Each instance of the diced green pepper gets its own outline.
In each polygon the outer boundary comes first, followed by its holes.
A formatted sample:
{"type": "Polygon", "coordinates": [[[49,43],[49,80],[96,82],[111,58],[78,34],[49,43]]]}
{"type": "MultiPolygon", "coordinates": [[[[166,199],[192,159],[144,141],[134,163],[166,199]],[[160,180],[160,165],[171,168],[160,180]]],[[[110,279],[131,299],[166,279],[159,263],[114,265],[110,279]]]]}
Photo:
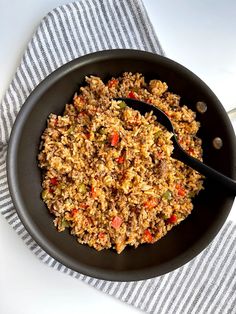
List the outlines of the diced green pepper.
{"type": "Polygon", "coordinates": [[[124,101],[120,101],[122,102],[118,102],[120,103],[118,104],[121,109],[123,109],[127,106],[125,102],[124,101]]]}
{"type": "Polygon", "coordinates": [[[138,86],[134,86],[133,89],[134,92],[138,93],[140,89],[138,86]]]}
{"type": "Polygon", "coordinates": [[[67,130],[67,134],[69,134],[73,132],[75,128],[76,127],[72,126],[67,130]]]}
{"type": "Polygon", "coordinates": [[[192,198],[197,194],[193,191],[192,191],[191,192],[190,191],[188,195],[191,199],[192,198]]]}
{"type": "Polygon", "coordinates": [[[154,133],[154,138],[157,139],[159,138],[162,132],[163,131],[156,131],[158,132],[154,133]]]}
{"type": "Polygon", "coordinates": [[[161,218],[165,220],[169,219],[169,215],[165,214],[166,213],[161,213],[161,218]]]}
{"type": "Polygon", "coordinates": [[[172,194],[170,190],[168,190],[163,194],[163,198],[167,200],[171,200],[172,198],[172,194]]]}
{"type": "Polygon", "coordinates": [[[79,186],[79,191],[81,194],[85,194],[87,191],[86,185],[83,183],[82,182],[79,186]]]}
{"type": "Polygon", "coordinates": [[[41,194],[43,200],[45,200],[47,196],[48,193],[47,190],[43,190],[41,194]]]}
{"type": "Polygon", "coordinates": [[[102,127],[100,127],[95,131],[102,135],[104,135],[106,133],[105,128],[101,126],[102,127]]]}
{"type": "Polygon", "coordinates": [[[107,140],[102,140],[104,141],[98,141],[96,142],[100,145],[105,145],[107,142],[107,140]]]}
{"type": "Polygon", "coordinates": [[[62,218],[61,223],[61,227],[65,228],[69,227],[69,225],[68,221],[64,218],[62,218]]]}

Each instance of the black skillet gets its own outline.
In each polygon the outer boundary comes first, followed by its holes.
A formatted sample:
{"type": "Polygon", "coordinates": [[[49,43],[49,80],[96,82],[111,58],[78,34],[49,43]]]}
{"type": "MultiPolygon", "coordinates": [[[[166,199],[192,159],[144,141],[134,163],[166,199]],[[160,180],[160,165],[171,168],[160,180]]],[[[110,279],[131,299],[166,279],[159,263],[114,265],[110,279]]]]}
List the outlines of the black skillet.
{"type": "Polygon", "coordinates": [[[84,77],[91,74],[100,76],[103,80],[107,80],[112,76],[117,76],[125,71],[140,72],[144,74],[147,80],[155,78],[167,82],[171,91],[181,95],[181,103],[186,104],[196,112],[196,102],[201,101],[207,103],[207,110],[204,114],[197,112],[197,118],[201,123],[199,134],[203,141],[204,162],[208,165],[229,177],[235,180],[236,153],[234,132],[228,117],[220,102],[209,88],[194,74],[179,64],[169,59],[150,53],[134,50],[111,50],[91,54],[74,60],[58,69],[46,78],[33,92],[27,100],[21,110],[14,125],[9,145],[7,164],[8,180],[10,190],[15,207],[23,223],[36,242],[50,255],[65,265],[81,273],[95,277],[109,280],[126,281],[145,279],[164,274],[181,266],[192,259],[206,247],[214,238],[226,220],[234,200],[233,194],[227,189],[209,179],[205,179],[205,189],[194,200],[194,208],[191,215],[156,244],[142,245],[136,249],[128,248],[120,255],[111,250],[102,251],[98,252],[84,245],[78,244],[75,238],[66,232],[58,233],[53,226],[52,218],[40,197],[41,185],[41,173],[37,166],[37,157],[41,133],[46,126],[47,117],[51,112],[61,114],[65,105],[84,82],[84,77]],[[223,143],[222,149],[215,149],[212,143],[218,136],[223,143]]]}

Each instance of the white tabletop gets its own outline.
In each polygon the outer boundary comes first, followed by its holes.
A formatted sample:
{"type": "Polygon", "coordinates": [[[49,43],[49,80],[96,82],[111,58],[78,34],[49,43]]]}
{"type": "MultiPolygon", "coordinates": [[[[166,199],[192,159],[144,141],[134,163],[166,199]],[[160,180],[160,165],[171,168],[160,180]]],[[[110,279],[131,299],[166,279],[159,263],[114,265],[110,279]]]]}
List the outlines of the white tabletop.
{"type": "MultiPolygon", "coordinates": [[[[236,2],[232,0],[199,1],[191,0],[168,1],[164,0],[143,0],[149,15],[167,56],[179,62],[189,68],[204,80],[212,89],[219,98],[227,110],[236,107],[235,85],[236,81],[236,21],[235,17],[236,7],[236,2]]],[[[96,290],[81,282],[44,265],[32,254],[4,219],[0,215],[0,314],[36,314],[90,313],[135,313],[137,310],[123,303],[96,290]]],[[[2,97],[12,77],[27,43],[41,19],[46,13],[56,6],[67,3],[67,0],[10,0],[0,0],[0,98],[2,97]]],[[[236,205],[234,205],[229,218],[236,222],[236,205]]]]}

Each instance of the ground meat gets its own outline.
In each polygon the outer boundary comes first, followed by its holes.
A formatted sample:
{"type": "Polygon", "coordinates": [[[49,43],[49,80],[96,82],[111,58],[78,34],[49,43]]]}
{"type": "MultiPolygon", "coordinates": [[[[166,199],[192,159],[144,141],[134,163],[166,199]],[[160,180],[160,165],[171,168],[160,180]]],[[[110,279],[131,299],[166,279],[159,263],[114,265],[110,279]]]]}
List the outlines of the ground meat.
{"type": "Polygon", "coordinates": [[[67,104],[63,116],[51,114],[48,119],[47,127],[43,132],[38,159],[40,168],[43,170],[42,197],[48,208],[54,217],[54,223],[58,231],[64,231],[67,227],[77,239],[80,244],[86,244],[98,250],[113,248],[120,254],[127,245],[136,247],[144,243],[154,243],[166,234],[171,228],[179,223],[189,215],[193,207],[192,199],[202,188],[202,176],[198,173],[180,162],[172,158],[173,143],[171,139],[173,135],[156,121],[156,117],[151,113],[143,115],[119,101],[113,101],[117,97],[129,97],[148,102],[161,109],[169,116],[173,123],[180,143],[191,155],[201,160],[202,156],[201,140],[196,136],[200,124],[195,120],[195,113],[186,106],[181,106],[179,96],[167,91],[168,87],[166,83],[159,80],[152,80],[146,83],[144,77],[139,73],[124,73],[120,78],[112,78],[106,83],[96,76],[86,77],[86,84],[75,95],[71,104],[67,104]]]}

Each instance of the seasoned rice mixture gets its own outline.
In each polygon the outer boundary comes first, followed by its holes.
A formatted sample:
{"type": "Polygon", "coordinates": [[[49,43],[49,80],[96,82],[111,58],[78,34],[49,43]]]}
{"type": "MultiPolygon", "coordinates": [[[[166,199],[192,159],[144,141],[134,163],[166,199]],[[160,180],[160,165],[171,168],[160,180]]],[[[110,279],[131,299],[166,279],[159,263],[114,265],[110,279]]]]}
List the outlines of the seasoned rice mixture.
{"type": "Polygon", "coordinates": [[[195,113],[187,107],[180,105],[180,96],[169,92],[167,84],[158,80],[152,80],[147,83],[141,74],[124,73],[122,77],[110,79],[106,84],[98,77],[86,77],[86,86],[80,88],[79,93],[74,96],[72,104],[67,104],[63,116],[51,114],[48,119],[47,127],[42,136],[41,150],[38,157],[40,166],[43,170],[42,197],[50,212],[55,216],[54,223],[59,232],[69,228],[71,234],[76,236],[79,243],[86,244],[98,250],[113,248],[120,254],[128,244],[135,247],[143,243],[154,243],[162,237],[174,226],[178,224],[188,216],[193,208],[192,199],[202,188],[202,176],[187,166],[171,157],[173,147],[171,139],[172,134],[156,121],[151,112],[143,116],[138,112],[128,107],[124,102],[111,100],[115,97],[129,97],[149,102],[161,109],[169,116],[175,128],[180,144],[191,155],[201,160],[202,152],[201,141],[196,135],[200,125],[195,119],[195,113]]]}

